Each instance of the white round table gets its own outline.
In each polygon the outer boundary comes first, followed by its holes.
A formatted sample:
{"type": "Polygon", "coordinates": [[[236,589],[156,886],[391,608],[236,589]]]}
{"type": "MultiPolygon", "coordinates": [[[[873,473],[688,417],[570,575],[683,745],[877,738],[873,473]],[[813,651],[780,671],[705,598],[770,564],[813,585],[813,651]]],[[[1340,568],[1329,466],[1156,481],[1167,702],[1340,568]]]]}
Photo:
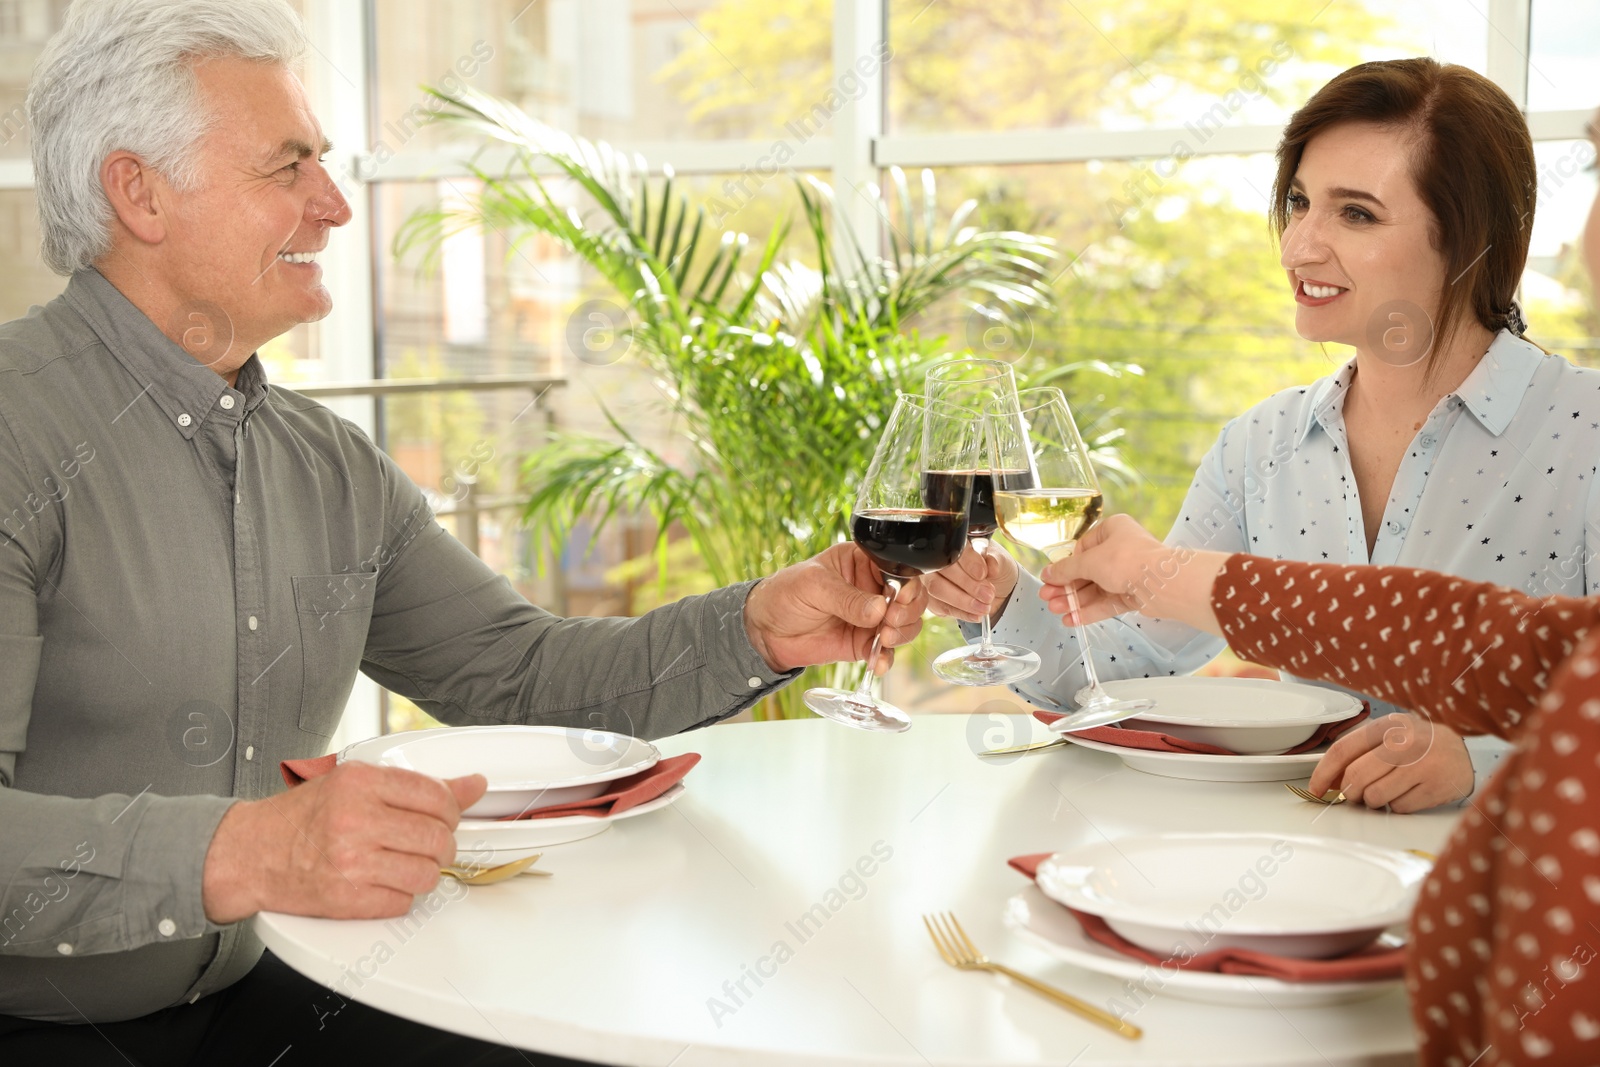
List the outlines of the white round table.
{"type": "Polygon", "coordinates": [[[922,716],[901,736],[859,732],[822,720],[721,725],[658,742],[665,753],[702,752],[679,802],[582,841],[550,848],[540,865],[555,874],[423,899],[422,921],[338,921],[263,913],[255,924],[270,950],[311,979],[385,1011],[481,1039],[602,1063],[664,1067],[817,1065],[1142,1064],[1315,1065],[1410,1063],[1415,1049],[1401,992],[1340,1006],[1296,1009],[1219,1007],[1159,995],[1136,1014],[1145,1038],[1127,1042],[996,976],[952,970],[937,957],[919,916],[950,909],[988,955],[1103,1006],[1124,992],[1119,982],[1057,962],[1003,926],[1005,901],[1028,883],[1004,863],[1011,856],[1154,830],[1305,832],[1437,852],[1458,812],[1392,816],[1347,805],[1328,809],[1295,800],[1280,783],[1220,784],[1166,779],[1128,770],[1115,757],[1068,746],[1008,760],[980,760],[973,751],[1047,735],[1023,716],[922,716]]]}

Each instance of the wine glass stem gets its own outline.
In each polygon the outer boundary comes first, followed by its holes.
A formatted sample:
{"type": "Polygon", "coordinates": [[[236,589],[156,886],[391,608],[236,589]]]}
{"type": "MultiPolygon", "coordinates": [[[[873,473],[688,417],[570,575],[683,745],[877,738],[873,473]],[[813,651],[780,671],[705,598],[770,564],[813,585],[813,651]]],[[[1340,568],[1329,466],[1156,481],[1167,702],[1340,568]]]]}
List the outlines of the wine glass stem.
{"type": "MultiPolygon", "coordinates": [[[[871,704],[871,687],[874,676],[873,670],[882,636],[882,627],[876,632],[866,662],[866,666],[861,679],[853,695],[860,701],[871,704]]],[[[899,579],[883,574],[883,580],[889,591],[887,599],[890,608],[897,596],[902,584],[899,579]]]]}
{"type": "Polygon", "coordinates": [[[1074,588],[1066,589],[1070,609],[1075,620],[1075,632],[1082,651],[1087,687],[1095,697],[1099,697],[1102,692],[1091,652],[1087,627],[1081,620],[1078,600],[1074,588]]]}
{"type": "MultiPolygon", "coordinates": [[[[981,619],[981,637],[977,653],[977,658],[994,658],[996,654],[993,644],[992,626],[990,619],[990,610],[986,608],[981,619]]],[[[990,542],[988,537],[974,537],[971,542],[975,551],[983,560],[987,569],[987,552],[990,542]]]]}

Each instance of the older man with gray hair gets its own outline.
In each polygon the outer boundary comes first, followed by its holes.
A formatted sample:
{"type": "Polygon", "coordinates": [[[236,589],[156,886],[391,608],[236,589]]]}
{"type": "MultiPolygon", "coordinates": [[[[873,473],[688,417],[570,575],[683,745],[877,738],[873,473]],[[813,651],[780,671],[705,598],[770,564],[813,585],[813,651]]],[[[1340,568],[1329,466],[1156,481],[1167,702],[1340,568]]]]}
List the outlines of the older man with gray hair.
{"type": "Polygon", "coordinates": [[[292,69],[307,42],[285,0],[79,0],[39,61],[28,100],[46,262],[71,279],[61,297],[0,328],[0,996],[0,1061],[87,1064],[532,1062],[530,1057],[437,1032],[334,997],[266,955],[246,920],[260,910],[364,919],[404,914],[454,855],[452,828],[486,785],[477,774],[445,783],[400,770],[351,764],[284,794],[277,763],[325,752],[359,669],[449,723],[607,723],[651,737],[679,732],[733,715],[813,663],[865,657],[877,629],[890,647],[915,636],[925,598],[918,588],[886,604],[876,568],[848,543],[767,578],[680,601],[637,619],[560,619],[531,605],[434,522],[418,488],[359,431],[324,408],[266,381],[257,346],[332,308],[316,259],[351,210],[319,161],[329,148],[292,69]],[[191,758],[180,737],[197,720],[232,737],[210,762],[191,758]]]}

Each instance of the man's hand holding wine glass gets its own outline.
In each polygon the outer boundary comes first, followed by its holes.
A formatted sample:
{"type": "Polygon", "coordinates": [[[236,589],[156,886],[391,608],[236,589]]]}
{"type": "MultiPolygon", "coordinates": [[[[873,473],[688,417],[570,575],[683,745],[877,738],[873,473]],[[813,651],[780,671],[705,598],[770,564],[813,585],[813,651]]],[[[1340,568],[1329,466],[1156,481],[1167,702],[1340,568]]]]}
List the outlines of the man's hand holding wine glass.
{"type": "Polygon", "coordinates": [[[907,580],[891,605],[877,565],[854,543],[840,543],[805,561],[782,570],[758,583],[746,600],[744,621],[751,643],[774,671],[786,671],[808,665],[867,659],[875,636],[882,635],[873,671],[881,675],[893,662],[892,648],[912,641],[922,629],[922,616],[929,600],[922,580],[907,580]]]}

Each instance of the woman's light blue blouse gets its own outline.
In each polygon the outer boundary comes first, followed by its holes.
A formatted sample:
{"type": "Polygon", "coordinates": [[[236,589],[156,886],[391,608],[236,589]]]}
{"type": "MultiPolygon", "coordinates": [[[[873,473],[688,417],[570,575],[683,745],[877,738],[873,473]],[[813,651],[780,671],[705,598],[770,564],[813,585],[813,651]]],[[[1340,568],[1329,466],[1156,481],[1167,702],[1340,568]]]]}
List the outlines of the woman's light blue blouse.
{"type": "MultiPolygon", "coordinates": [[[[1354,360],[1326,379],[1276,394],[1227,424],[1201,464],[1167,543],[1283,559],[1411,566],[1512,586],[1534,595],[1588,595],[1600,584],[1600,567],[1590,555],[1600,543],[1600,497],[1595,488],[1600,456],[1600,371],[1581,369],[1503,330],[1468,379],[1436,405],[1401,461],[1371,555],[1367,551],[1362,513],[1349,458],[1342,407],[1355,370],[1354,360]]],[[[1130,615],[1089,626],[1093,656],[1102,680],[1184,674],[1200,669],[1226,647],[1221,639],[1172,621],[1130,615]]],[[[1076,636],[1038,600],[1039,579],[1024,572],[995,630],[996,639],[1036,649],[1044,661],[1041,670],[1013,690],[1041,708],[1068,708],[1085,678],[1076,636]]],[[[1374,700],[1374,715],[1397,709],[1374,700]]]]}

